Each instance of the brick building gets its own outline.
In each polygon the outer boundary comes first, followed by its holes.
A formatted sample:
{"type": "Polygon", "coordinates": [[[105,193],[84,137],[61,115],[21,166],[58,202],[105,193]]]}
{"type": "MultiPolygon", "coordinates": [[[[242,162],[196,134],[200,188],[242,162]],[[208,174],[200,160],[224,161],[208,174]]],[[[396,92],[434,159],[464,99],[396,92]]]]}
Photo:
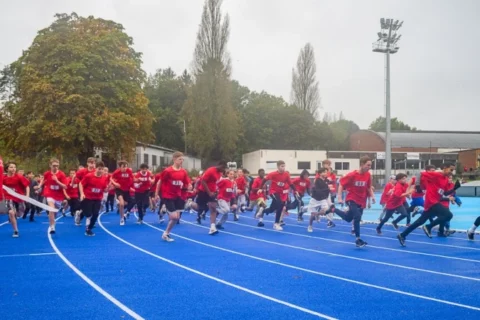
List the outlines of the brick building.
{"type": "Polygon", "coordinates": [[[458,161],[460,162],[461,166],[466,168],[468,172],[471,169],[475,170],[479,168],[480,168],[480,149],[472,149],[470,150],[463,150],[458,152],[458,161]]]}

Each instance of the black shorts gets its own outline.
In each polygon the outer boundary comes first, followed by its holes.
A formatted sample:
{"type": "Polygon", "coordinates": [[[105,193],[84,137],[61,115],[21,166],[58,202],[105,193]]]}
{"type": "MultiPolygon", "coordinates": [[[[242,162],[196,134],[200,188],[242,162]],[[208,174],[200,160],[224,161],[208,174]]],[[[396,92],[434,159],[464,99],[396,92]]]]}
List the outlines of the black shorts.
{"type": "Polygon", "coordinates": [[[214,197],[210,197],[207,192],[201,191],[199,191],[196,199],[196,203],[200,206],[206,206],[208,203],[213,202],[217,203],[217,200],[215,196],[214,197]]]}
{"type": "Polygon", "coordinates": [[[155,196],[155,191],[149,191],[149,196],[150,198],[154,198],[155,196]]]}
{"type": "Polygon", "coordinates": [[[183,211],[185,207],[185,201],[180,198],[175,198],[177,199],[162,199],[163,203],[165,205],[167,212],[171,213],[172,212],[179,211],[183,211]]]}
{"type": "Polygon", "coordinates": [[[124,201],[127,202],[131,202],[130,192],[128,191],[124,191],[118,188],[114,190],[117,197],[122,196],[124,201]]]}

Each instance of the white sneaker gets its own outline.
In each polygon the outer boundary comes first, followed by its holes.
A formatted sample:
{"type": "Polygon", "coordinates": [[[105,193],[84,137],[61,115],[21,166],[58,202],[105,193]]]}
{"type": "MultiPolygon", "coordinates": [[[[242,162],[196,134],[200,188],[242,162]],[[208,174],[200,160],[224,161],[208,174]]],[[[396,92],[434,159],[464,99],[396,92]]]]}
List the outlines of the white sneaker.
{"type": "Polygon", "coordinates": [[[159,223],[162,224],[166,221],[162,218],[160,218],[159,223]]]}
{"type": "Polygon", "coordinates": [[[125,221],[126,220],[122,219],[120,221],[120,226],[124,226],[125,225],[125,221]]]}
{"type": "Polygon", "coordinates": [[[55,229],[55,225],[51,226],[49,228],[49,234],[55,234],[56,233],[55,229]]]}
{"type": "Polygon", "coordinates": [[[80,211],[77,210],[75,213],[75,224],[76,226],[80,226],[81,225],[80,221],[81,215],[80,216],[80,211]]]}
{"type": "Polygon", "coordinates": [[[210,229],[209,231],[209,235],[213,235],[218,233],[218,229],[217,231],[216,226],[215,224],[212,224],[210,229]]]}
{"type": "Polygon", "coordinates": [[[313,227],[312,226],[308,226],[307,230],[310,234],[311,233],[313,232],[313,227]]]}
{"type": "Polygon", "coordinates": [[[162,237],[163,240],[169,242],[173,242],[176,241],[167,234],[163,234],[162,237]]]}
{"type": "Polygon", "coordinates": [[[280,226],[281,225],[276,223],[273,225],[273,229],[277,231],[281,231],[284,229],[280,226]]]}

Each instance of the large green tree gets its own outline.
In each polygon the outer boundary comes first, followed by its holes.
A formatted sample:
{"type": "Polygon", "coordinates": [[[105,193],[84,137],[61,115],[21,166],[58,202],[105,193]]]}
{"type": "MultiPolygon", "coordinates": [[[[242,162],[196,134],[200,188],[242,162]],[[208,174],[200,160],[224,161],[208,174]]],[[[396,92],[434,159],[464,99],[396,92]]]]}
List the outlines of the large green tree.
{"type": "MultiPolygon", "coordinates": [[[[391,130],[406,131],[414,131],[418,130],[414,127],[411,127],[398,119],[395,117],[396,118],[391,118],[391,130]]],[[[370,124],[369,129],[378,132],[385,132],[386,130],[386,118],[384,117],[379,117],[376,119],[370,124]]]]}
{"type": "Polygon", "coordinates": [[[182,109],[187,97],[187,90],[191,83],[190,75],[185,71],[181,76],[177,76],[170,68],[165,69],[160,69],[154,74],[149,76],[145,90],[146,95],[149,100],[149,107],[154,117],[154,122],[152,126],[152,130],[155,135],[155,142],[162,146],[178,150],[183,150],[185,142],[184,139],[184,120],[181,114],[182,109]]]}
{"type": "Polygon", "coordinates": [[[13,93],[1,111],[0,124],[0,135],[6,142],[8,148],[21,152],[36,152],[48,149],[54,154],[65,156],[77,156],[80,161],[93,154],[95,146],[113,154],[119,154],[123,157],[130,157],[133,153],[136,140],[151,141],[151,115],[148,109],[148,101],[142,89],[145,79],[145,74],[141,67],[141,54],[132,49],[133,39],[126,34],[122,25],[111,21],[90,17],[86,18],[73,14],[57,14],[55,22],[48,27],[39,31],[32,44],[11,67],[10,75],[14,75],[15,80],[9,82],[15,84],[13,93]]]}
{"type": "Polygon", "coordinates": [[[231,60],[227,50],[227,45],[230,32],[228,15],[223,18],[221,10],[222,0],[206,0],[203,9],[202,17],[197,36],[193,65],[194,85],[188,91],[188,97],[183,109],[183,114],[187,124],[187,142],[195,151],[203,157],[210,160],[224,159],[228,160],[234,157],[240,128],[237,113],[232,104],[232,89],[230,77],[231,73],[231,60]]]}

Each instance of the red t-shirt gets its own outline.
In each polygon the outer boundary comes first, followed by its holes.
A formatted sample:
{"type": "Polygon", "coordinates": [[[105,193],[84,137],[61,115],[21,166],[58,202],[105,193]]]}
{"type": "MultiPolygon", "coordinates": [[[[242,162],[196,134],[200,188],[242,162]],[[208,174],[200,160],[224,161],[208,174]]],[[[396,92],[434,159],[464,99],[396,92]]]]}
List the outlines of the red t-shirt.
{"type": "Polygon", "coordinates": [[[450,183],[449,178],[442,173],[438,172],[421,172],[421,181],[425,182],[426,188],[425,203],[424,208],[426,212],[434,205],[440,202],[443,196],[444,192],[449,190],[448,188],[450,183]]]}
{"type": "Polygon", "coordinates": [[[245,177],[246,176],[244,176],[237,178],[235,181],[237,188],[237,195],[241,195],[245,194],[245,193],[247,186],[247,181],[245,177]]]}
{"type": "Polygon", "coordinates": [[[182,189],[188,187],[190,180],[187,171],[181,167],[179,170],[174,169],[172,165],[163,171],[160,179],[161,181],[161,199],[171,199],[182,198],[182,189]]]}
{"type": "Polygon", "coordinates": [[[292,182],[295,186],[296,187],[296,191],[303,197],[306,191],[310,189],[310,180],[308,179],[303,179],[299,177],[292,180],[292,182]]]}
{"type": "Polygon", "coordinates": [[[151,187],[151,184],[150,179],[152,176],[151,172],[147,171],[144,175],[141,171],[135,174],[134,177],[140,181],[134,183],[135,190],[137,193],[141,193],[149,191],[151,187]]]}
{"type": "MultiPolygon", "coordinates": [[[[252,185],[249,198],[253,201],[256,200],[261,197],[265,197],[264,196],[263,194],[260,195],[257,194],[259,189],[261,186],[263,179],[259,177],[258,177],[256,178],[255,178],[252,184],[252,185]]],[[[263,193],[263,189],[262,192],[263,193]]]]}
{"type": "Polygon", "coordinates": [[[281,174],[279,171],[275,171],[268,174],[265,179],[271,181],[270,188],[270,194],[276,194],[280,197],[280,201],[286,201],[288,196],[290,186],[292,183],[290,179],[290,175],[289,172],[285,171],[281,174]]]}
{"type": "Polygon", "coordinates": [[[225,179],[221,179],[217,184],[219,190],[218,194],[217,199],[222,200],[229,202],[233,199],[235,198],[235,189],[234,191],[235,185],[235,181],[233,180],[225,179]]]}
{"type": "Polygon", "coordinates": [[[151,187],[150,190],[152,192],[156,192],[156,188],[159,180],[161,176],[161,173],[158,173],[154,175],[154,182],[151,187]]]}
{"type": "Polygon", "coordinates": [[[89,171],[88,168],[82,168],[76,172],[76,177],[80,183],[80,181],[82,181],[85,176],[90,173],[94,173],[95,171],[95,169],[89,171]]]}
{"type": "MultiPolygon", "coordinates": [[[[3,176],[3,184],[4,185],[10,188],[16,192],[20,194],[22,194],[22,190],[25,190],[28,186],[29,188],[30,182],[25,177],[17,173],[10,177],[7,175],[3,176]]],[[[12,196],[6,192],[4,192],[5,199],[7,200],[11,200],[18,203],[22,202],[24,201],[12,196]]],[[[2,185],[2,190],[3,192],[3,187],[2,185]]]]}
{"type": "Polygon", "coordinates": [[[406,192],[408,188],[409,187],[407,183],[403,184],[399,182],[397,182],[397,183],[394,187],[394,191],[393,193],[388,200],[386,204],[386,209],[390,210],[393,209],[400,207],[405,202],[406,196],[402,196],[402,194],[406,193],[406,192]]]}
{"type": "Polygon", "coordinates": [[[390,192],[395,186],[393,183],[389,182],[388,182],[385,187],[383,192],[381,196],[380,203],[382,205],[386,204],[390,198],[391,196],[390,192]]]}
{"type": "Polygon", "coordinates": [[[75,176],[73,179],[73,184],[70,182],[72,182],[72,178],[71,177],[67,177],[66,181],[67,187],[66,192],[69,198],[70,197],[72,199],[78,199],[79,197],[79,191],[78,187],[79,181],[75,176]]]}
{"type": "Polygon", "coordinates": [[[200,191],[207,192],[207,191],[204,187],[202,181],[205,181],[210,192],[215,192],[217,188],[217,182],[221,179],[222,175],[222,173],[218,171],[216,167],[209,167],[204,173],[200,179],[199,183],[198,184],[198,190],[200,191]]]}
{"type": "MultiPolygon", "coordinates": [[[[413,192],[411,197],[414,198],[423,198],[425,194],[423,190],[425,190],[425,186],[422,182],[422,179],[419,180],[421,180],[420,185],[422,192],[417,192],[415,187],[415,191],[413,192]]],[[[411,185],[415,186],[416,182],[416,177],[412,177],[411,184],[411,185]]]]}
{"type": "MultiPolygon", "coordinates": [[[[48,171],[44,173],[44,196],[47,198],[51,198],[55,200],[56,201],[63,201],[65,198],[62,187],[57,183],[53,180],[53,173],[50,171],[48,171]]],[[[67,178],[65,174],[61,171],[59,170],[56,174],[57,178],[62,184],[66,184],[67,182],[67,178]]]]}
{"type": "Polygon", "coordinates": [[[103,174],[99,177],[94,174],[96,173],[90,173],[85,176],[81,182],[83,187],[83,191],[86,199],[91,200],[102,200],[105,189],[107,188],[109,183],[109,179],[107,175],[103,175],[103,174]]]}
{"type": "Polygon", "coordinates": [[[328,184],[330,191],[331,194],[334,194],[336,191],[336,175],[332,172],[328,172],[327,177],[327,181],[328,179],[331,183],[328,184]]]}
{"type": "Polygon", "coordinates": [[[117,169],[112,175],[112,179],[117,183],[121,185],[120,186],[119,189],[126,192],[129,192],[133,184],[133,173],[131,169],[127,167],[125,172],[122,172],[121,169],[117,169]]]}
{"type": "Polygon", "coordinates": [[[354,171],[349,173],[340,179],[340,183],[348,193],[345,201],[353,201],[362,208],[365,208],[366,206],[367,199],[370,193],[371,183],[371,177],[370,172],[362,173],[357,172],[359,171],[354,171]]]}

